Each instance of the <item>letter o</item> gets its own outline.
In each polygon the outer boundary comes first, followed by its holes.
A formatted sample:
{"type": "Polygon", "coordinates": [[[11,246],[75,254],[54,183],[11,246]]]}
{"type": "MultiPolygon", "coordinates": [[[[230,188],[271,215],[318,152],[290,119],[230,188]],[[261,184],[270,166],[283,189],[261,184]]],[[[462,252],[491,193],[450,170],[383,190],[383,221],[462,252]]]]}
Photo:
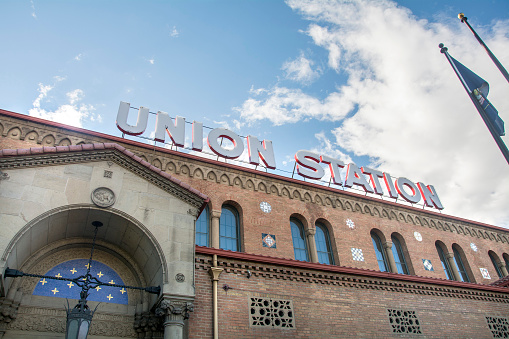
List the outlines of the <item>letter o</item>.
{"type": "Polygon", "coordinates": [[[221,128],[216,128],[211,131],[208,135],[207,140],[208,145],[213,152],[217,155],[229,159],[234,159],[239,157],[243,153],[244,149],[244,145],[242,139],[235,133],[231,131],[221,128]],[[218,142],[218,138],[222,137],[226,138],[234,144],[234,148],[230,150],[223,148],[218,142]]]}
{"type": "Polygon", "coordinates": [[[396,188],[399,194],[407,201],[411,203],[417,203],[421,200],[421,196],[419,191],[416,185],[408,179],[403,177],[396,179],[396,188]],[[406,193],[408,192],[404,190],[404,186],[408,187],[412,190],[412,194],[406,193]]]}

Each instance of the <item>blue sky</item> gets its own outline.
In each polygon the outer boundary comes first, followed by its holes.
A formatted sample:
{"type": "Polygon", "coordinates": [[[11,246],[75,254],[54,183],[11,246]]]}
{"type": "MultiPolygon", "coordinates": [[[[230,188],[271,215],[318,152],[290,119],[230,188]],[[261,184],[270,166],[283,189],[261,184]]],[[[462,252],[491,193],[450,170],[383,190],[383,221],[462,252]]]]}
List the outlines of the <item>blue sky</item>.
{"type": "MultiPolygon", "coordinates": [[[[0,2],[0,65],[0,108],[50,119],[118,136],[115,120],[120,101],[185,117],[187,121],[198,120],[211,127],[226,127],[242,135],[252,135],[273,141],[278,170],[292,171],[294,153],[303,149],[386,171],[392,175],[434,185],[445,207],[444,213],[509,227],[509,168],[437,45],[443,41],[452,55],[490,83],[490,98],[504,121],[509,122],[509,103],[506,99],[509,86],[467,29],[456,17],[463,11],[502,63],[509,67],[509,2],[504,0],[482,1],[311,1],[298,0],[284,1],[6,1],[0,2]]],[[[149,122],[145,136],[150,137],[154,122],[149,122]]]]}

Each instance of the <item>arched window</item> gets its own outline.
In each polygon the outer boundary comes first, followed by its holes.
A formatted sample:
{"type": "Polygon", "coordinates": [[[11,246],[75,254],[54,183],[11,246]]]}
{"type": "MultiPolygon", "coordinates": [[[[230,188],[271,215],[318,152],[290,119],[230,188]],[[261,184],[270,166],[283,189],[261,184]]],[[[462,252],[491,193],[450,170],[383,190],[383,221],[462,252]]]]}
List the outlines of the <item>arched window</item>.
{"type": "Polygon", "coordinates": [[[499,278],[503,278],[503,275],[497,263],[499,262],[498,258],[494,252],[493,251],[489,251],[488,253],[492,262],[493,265],[499,277],[499,278]]]}
{"type": "Polygon", "coordinates": [[[445,255],[442,246],[438,244],[438,241],[435,245],[443,268],[447,279],[450,280],[454,280],[451,269],[447,260],[445,257],[445,255]]]}
{"type": "Polygon", "coordinates": [[[225,204],[222,208],[220,219],[220,248],[222,249],[234,251],[239,251],[240,247],[239,240],[239,219],[237,210],[231,206],[225,204]]]}
{"type": "Polygon", "coordinates": [[[292,218],[290,220],[294,251],[295,259],[303,261],[309,261],[307,247],[304,232],[304,228],[302,224],[296,219],[292,218]]]}
{"type": "Polygon", "coordinates": [[[461,281],[468,282],[470,282],[467,272],[460,253],[461,249],[456,245],[454,243],[453,248],[454,260],[457,268],[460,275],[461,281]]]}
{"type": "Polygon", "coordinates": [[[371,236],[378,264],[380,271],[385,272],[389,271],[388,270],[388,264],[384,249],[383,250],[382,242],[380,238],[375,232],[371,231],[371,236]]]}
{"type": "Polygon", "coordinates": [[[315,239],[318,257],[318,262],[324,264],[334,264],[334,260],[332,254],[331,248],[331,244],[328,230],[326,226],[317,222],[315,225],[316,230],[315,239]]]}
{"type": "Polygon", "coordinates": [[[196,222],[196,245],[203,246],[209,246],[209,210],[207,205],[206,207],[202,212],[196,222]]]}
{"type": "Polygon", "coordinates": [[[509,273],[509,255],[505,253],[504,252],[503,256],[506,268],[508,271],[509,273]]]}
{"type": "Polygon", "coordinates": [[[398,273],[403,274],[409,274],[408,266],[404,255],[400,241],[393,235],[392,237],[391,235],[392,245],[392,251],[393,255],[396,265],[398,273]]]}

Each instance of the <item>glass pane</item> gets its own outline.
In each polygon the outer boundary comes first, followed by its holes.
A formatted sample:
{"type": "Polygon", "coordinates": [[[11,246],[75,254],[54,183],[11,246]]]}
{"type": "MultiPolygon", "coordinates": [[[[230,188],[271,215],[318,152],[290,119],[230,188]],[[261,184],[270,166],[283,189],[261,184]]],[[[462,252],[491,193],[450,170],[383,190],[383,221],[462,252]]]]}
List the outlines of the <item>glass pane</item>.
{"type": "Polygon", "coordinates": [[[380,238],[374,233],[371,233],[372,240],[375,252],[379,267],[380,271],[385,272],[387,271],[387,265],[380,238]]]}
{"type": "Polygon", "coordinates": [[[68,324],[67,334],[67,338],[77,338],[78,328],[78,321],[76,320],[71,320],[68,324]]]}
{"type": "Polygon", "coordinates": [[[392,243],[392,251],[394,259],[396,264],[397,270],[399,274],[408,274],[408,269],[404,255],[402,249],[401,244],[397,238],[393,237],[391,237],[392,243]]]}
{"type": "Polygon", "coordinates": [[[291,219],[291,230],[293,242],[295,258],[297,260],[305,261],[309,261],[308,259],[307,248],[303,232],[303,228],[302,225],[298,224],[291,219]]]}
{"type": "Polygon", "coordinates": [[[445,258],[442,248],[437,244],[436,243],[436,248],[439,255],[440,260],[445,273],[447,279],[449,280],[453,280],[452,278],[452,274],[450,270],[449,266],[445,258]]]}
{"type": "Polygon", "coordinates": [[[318,258],[319,263],[326,264],[332,264],[332,255],[330,249],[330,240],[327,229],[323,226],[318,224],[314,227],[316,228],[315,241],[316,246],[317,250],[318,258]]]}
{"type": "Polygon", "coordinates": [[[89,322],[87,321],[83,321],[81,324],[78,335],[78,339],[86,339],[87,337],[89,326],[89,322]]]}
{"type": "Polygon", "coordinates": [[[459,273],[460,273],[460,275],[461,281],[468,282],[470,282],[464,266],[460,255],[456,248],[453,248],[454,258],[455,263],[459,273]]]}
{"type": "Polygon", "coordinates": [[[493,265],[500,279],[501,278],[503,277],[503,275],[501,271],[496,262],[496,260],[492,254],[493,253],[489,252],[489,255],[493,265]]]}
{"type": "Polygon", "coordinates": [[[202,211],[202,212],[199,218],[197,219],[196,224],[196,245],[203,246],[209,246],[209,216],[208,207],[202,211]]]}
{"type": "Polygon", "coordinates": [[[238,220],[236,212],[232,209],[228,207],[224,207],[222,210],[220,220],[220,248],[233,251],[238,251],[238,220]]]}

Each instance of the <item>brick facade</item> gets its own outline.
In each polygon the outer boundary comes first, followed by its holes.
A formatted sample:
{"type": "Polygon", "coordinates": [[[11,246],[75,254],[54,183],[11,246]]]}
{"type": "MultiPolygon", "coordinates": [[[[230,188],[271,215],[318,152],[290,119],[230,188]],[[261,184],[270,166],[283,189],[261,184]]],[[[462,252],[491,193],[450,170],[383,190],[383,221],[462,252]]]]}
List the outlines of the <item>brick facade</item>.
{"type": "Polygon", "coordinates": [[[423,337],[458,337],[487,338],[492,336],[485,316],[509,318],[509,295],[507,287],[488,286],[500,278],[487,252],[492,251],[503,265],[505,257],[509,262],[509,233],[506,229],[426,210],[296,180],[135,142],[129,140],[61,125],[0,110],[0,149],[10,149],[88,143],[118,143],[156,168],[160,169],[209,197],[208,209],[211,215],[219,216],[223,205],[231,205],[238,211],[240,224],[240,256],[232,252],[212,248],[212,234],[208,247],[196,247],[195,262],[195,308],[186,327],[189,338],[209,338],[213,336],[212,280],[209,273],[213,254],[218,256],[218,267],[224,269],[218,280],[219,338],[290,337],[294,338],[402,337],[392,331],[388,309],[415,312],[423,337]],[[305,230],[314,230],[317,222],[325,226],[329,232],[335,265],[295,262],[290,221],[291,217],[300,220],[305,230]],[[250,298],[292,301],[294,327],[283,329],[250,325],[250,298]],[[399,239],[411,274],[380,273],[371,237],[372,230],[380,236],[382,243],[391,242],[391,235],[399,239]],[[458,249],[471,283],[464,283],[447,280],[436,247],[437,242],[443,244],[446,253],[453,254],[453,246],[458,249]],[[263,246],[262,234],[275,235],[276,248],[263,246]],[[354,260],[352,249],[362,250],[363,261],[354,260]],[[262,212],[260,202],[268,202],[272,208],[269,213],[262,212]],[[435,270],[426,270],[423,260],[429,260],[435,270]],[[491,279],[484,278],[481,269],[486,269],[491,279]]]}

